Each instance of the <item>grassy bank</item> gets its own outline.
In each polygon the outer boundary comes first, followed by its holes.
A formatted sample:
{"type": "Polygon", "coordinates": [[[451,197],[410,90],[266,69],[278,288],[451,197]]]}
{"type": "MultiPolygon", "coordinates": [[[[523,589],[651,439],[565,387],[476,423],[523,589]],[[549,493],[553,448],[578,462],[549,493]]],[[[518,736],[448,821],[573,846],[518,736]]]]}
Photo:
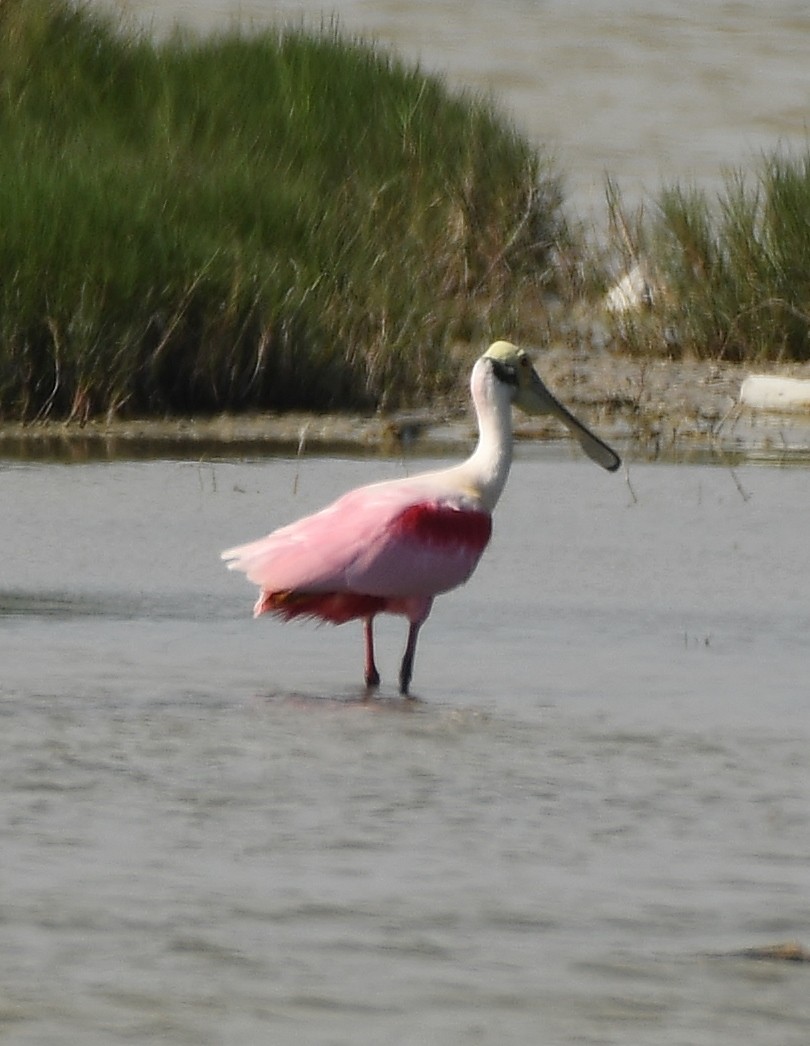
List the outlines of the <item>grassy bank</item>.
{"type": "Polygon", "coordinates": [[[615,244],[621,244],[627,266],[642,258],[653,293],[648,308],[620,318],[617,329],[619,343],[642,355],[688,356],[761,365],[776,361],[810,361],[810,150],[794,154],[781,151],[761,158],[753,173],[728,175],[723,192],[715,199],[690,187],[676,186],[663,189],[647,212],[630,218],[622,214],[620,197],[614,185],[608,188],[615,244]]]}
{"type": "Polygon", "coordinates": [[[441,82],[327,28],[320,36],[294,31],[193,42],[177,38],[158,44],[60,0],[2,0],[0,17],[0,415],[7,419],[84,417],[100,413],[154,415],[225,410],[397,406],[443,393],[457,381],[455,346],[503,331],[518,332],[525,302],[536,303],[553,278],[552,255],[564,235],[558,179],[547,163],[483,100],[449,94],[441,82]]]}

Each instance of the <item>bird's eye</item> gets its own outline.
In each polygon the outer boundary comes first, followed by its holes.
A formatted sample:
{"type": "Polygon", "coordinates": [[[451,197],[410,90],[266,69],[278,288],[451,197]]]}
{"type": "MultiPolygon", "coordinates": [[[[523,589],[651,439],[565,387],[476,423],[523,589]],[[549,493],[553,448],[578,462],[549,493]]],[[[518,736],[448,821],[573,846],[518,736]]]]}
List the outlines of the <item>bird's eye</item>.
{"type": "Polygon", "coordinates": [[[530,361],[528,357],[523,354],[520,359],[520,364],[522,368],[526,369],[530,367],[530,361]]]}
{"type": "Polygon", "coordinates": [[[514,367],[492,358],[491,363],[496,377],[505,384],[516,385],[518,384],[517,374],[514,367]]]}

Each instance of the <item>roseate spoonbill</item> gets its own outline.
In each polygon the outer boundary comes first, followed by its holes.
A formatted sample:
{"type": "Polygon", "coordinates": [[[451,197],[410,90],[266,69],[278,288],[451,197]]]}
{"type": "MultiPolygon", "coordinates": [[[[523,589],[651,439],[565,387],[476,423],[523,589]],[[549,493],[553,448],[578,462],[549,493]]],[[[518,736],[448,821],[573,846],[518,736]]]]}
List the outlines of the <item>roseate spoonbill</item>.
{"type": "Polygon", "coordinates": [[[378,686],[380,678],[374,659],[373,620],[381,611],[405,616],[410,624],[399,676],[400,693],[408,695],[418,634],[432,607],[433,598],[468,581],[491,535],[491,514],[505,485],[512,458],[511,405],[531,415],[552,414],[565,424],[591,458],[610,472],[620,468],[620,457],[576,419],[546,388],[523,350],[505,341],[495,342],[474,365],[470,388],[480,434],[474,453],[461,465],[410,477],[377,483],[349,492],[323,510],[276,530],[262,539],[223,552],[230,569],[240,570],[261,589],[253,616],[270,613],[287,620],[303,616],[339,624],[355,619],[363,620],[365,644],[365,682],[368,689],[378,686]]]}

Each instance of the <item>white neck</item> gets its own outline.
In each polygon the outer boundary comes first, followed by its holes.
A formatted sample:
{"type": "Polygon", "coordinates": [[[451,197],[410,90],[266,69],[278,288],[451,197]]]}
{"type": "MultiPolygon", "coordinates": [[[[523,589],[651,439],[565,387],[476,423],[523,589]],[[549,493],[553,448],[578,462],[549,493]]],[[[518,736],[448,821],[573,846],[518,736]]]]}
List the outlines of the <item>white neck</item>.
{"type": "Polygon", "coordinates": [[[472,455],[460,468],[469,484],[474,488],[485,508],[491,512],[497,503],[506,483],[512,459],[512,442],[511,396],[509,389],[496,378],[489,360],[482,358],[475,364],[471,378],[471,393],[477,417],[479,436],[476,448],[472,455]]]}

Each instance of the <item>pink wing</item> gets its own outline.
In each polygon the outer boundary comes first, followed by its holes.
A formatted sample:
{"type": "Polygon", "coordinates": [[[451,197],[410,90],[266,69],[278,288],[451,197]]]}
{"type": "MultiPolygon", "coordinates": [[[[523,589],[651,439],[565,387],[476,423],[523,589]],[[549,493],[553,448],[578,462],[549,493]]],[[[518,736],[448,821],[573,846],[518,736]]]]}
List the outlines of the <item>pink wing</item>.
{"type": "Polygon", "coordinates": [[[474,569],[491,535],[491,518],[489,513],[448,500],[414,497],[414,492],[396,485],[381,484],[351,492],[323,510],[280,529],[257,541],[222,554],[231,568],[241,570],[266,593],[293,592],[352,592],[392,599],[431,596],[465,582],[474,569]]]}
{"type": "Polygon", "coordinates": [[[491,536],[491,518],[489,513],[435,501],[420,501],[400,511],[389,520],[385,528],[380,529],[345,575],[350,590],[393,598],[417,596],[432,596],[449,590],[465,582],[473,572],[491,536]]]}

